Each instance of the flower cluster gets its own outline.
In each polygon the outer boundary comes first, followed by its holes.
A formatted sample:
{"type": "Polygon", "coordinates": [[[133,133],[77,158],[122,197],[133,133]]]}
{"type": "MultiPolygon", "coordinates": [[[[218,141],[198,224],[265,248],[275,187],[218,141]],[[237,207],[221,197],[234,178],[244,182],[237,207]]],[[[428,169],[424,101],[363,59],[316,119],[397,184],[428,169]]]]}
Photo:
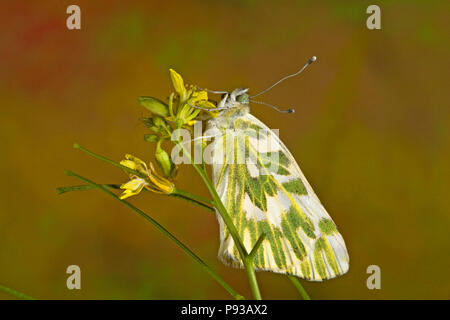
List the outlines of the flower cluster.
{"type": "Polygon", "coordinates": [[[155,133],[163,137],[170,133],[170,123],[174,123],[177,128],[184,127],[188,127],[192,126],[197,117],[204,111],[211,117],[217,116],[216,106],[209,101],[207,92],[203,90],[199,90],[196,86],[191,86],[187,89],[181,76],[174,70],[170,68],[170,75],[175,91],[169,97],[168,105],[156,98],[145,96],[140,96],[137,101],[147,109],[152,112],[152,117],[142,119],[145,124],[155,133]]]}
{"type": "Polygon", "coordinates": [[[167,104],[157,98],[146,96],[139,96],[138,102],[153,114],[149,117],[144,117],[141,120],[152,133],[144,135],[145,140],[149,142],[156,142],[155,159],[165,177],[163,177],[157,174],[151,162],[148,167],[142,160],[130,155],[126,155],[126,159],[122,160],[121,164],[140,173],[143,176],[131,175],[131,180],[120,187],[125,190],[120,197],[123,199],[139,193],[144,188],[157,193],[163,193],[170,194],[174,189],[174,184],[167,179],[172,179],[176,176],[177,168],[166,151],[162,147],[163,141],[170,141],[174,129],[184,128],[191,129],[195,121],[202,118],[202,116],[213,117],[217,117],[216,105],[209,101],[207,92],[194,86],[185,86],[182,76],[172,69],[170,69],[170,77],[175,91],[170,94],[167,104]]]}
{"type": "Polygon", "coordinates": [[[151,162],[147,168],[146,163],[134,156],[127,154],[120,164],[132,170],[136,171],[140,175],[130,174],[131,180],[121,185],[120,188],[126,190],[120,195],[120,199],[124,199],[137,194],[141,192],[143,188],[156,193],[167,194],[171,194],[175,188],[173,183],[167,179],[159,175],[151,162]]]}

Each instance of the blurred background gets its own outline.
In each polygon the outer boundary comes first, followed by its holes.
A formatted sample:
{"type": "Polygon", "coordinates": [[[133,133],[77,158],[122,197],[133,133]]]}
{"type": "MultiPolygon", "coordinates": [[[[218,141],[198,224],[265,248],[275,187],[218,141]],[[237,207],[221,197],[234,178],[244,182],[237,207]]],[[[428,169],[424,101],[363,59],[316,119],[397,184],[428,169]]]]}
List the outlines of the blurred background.
{"type": "MultiPolygon", "coordinates": [[[[76,179],[63,175],[66,168],[100,183],[122,183],[128,179],[123,172],[71,148],[74,142],[118,161],[128,152],[148,161],[153,159],[154,145],[142,140],[147,131],[138,119],[147,112],[135,102],[138,95],[149,95],[165,99],[172,90],[168,69],[175,68],[188,83],[222,91],[246,85],[256,92],[297,69],[315,54],[319,60],[300,76],[288,81],[261,97],[263,101],[297,109],[294,115],[281,114],[256,104],[251,112],[272,128],[280,128],[280,134],[343,234],[351,257],[350,270],[347,275],[321,283],[302,282],[313,299],[450,299],[449,184],[449,99],[448,88],[449,58],[448,1],[420,1],[276,1],[76,1],[81,8],[82,30],[66,29],[66,8],[75,1],[60,0],[49,2],[12,1],[2,4],[0,37],[1,173],[0,198],[0,283],[40,299],[226,299],[231,297],[188,256],[139,216],[98,190],[56,195],[55,187],[80,184],[76,179]],[[82,290],[66,289],[66,267],[73,264],[81,266],[82,290]],[[381,30],[366,29],[366,7],[372,3],[381,6],[381,30]],[[378,265],[381,269],[381,290],[367,290],[367,266],[378,265]]],[[[180,200],[147,193],[130,200],[175,234],[244,295],[251,296],[245,272],[223,266],[216,258],[219,242],[218,224],[213,214],[180,200]]],[[[288,279],[277,274],[257,273],[264,299],[299,299],[299,295],[288,279]]],[[[190,167],[181,167],[176,186],[206,196],[208,192],[190,167]]],[[[0,292],[1,300],[12,297],[0,292]]]]}

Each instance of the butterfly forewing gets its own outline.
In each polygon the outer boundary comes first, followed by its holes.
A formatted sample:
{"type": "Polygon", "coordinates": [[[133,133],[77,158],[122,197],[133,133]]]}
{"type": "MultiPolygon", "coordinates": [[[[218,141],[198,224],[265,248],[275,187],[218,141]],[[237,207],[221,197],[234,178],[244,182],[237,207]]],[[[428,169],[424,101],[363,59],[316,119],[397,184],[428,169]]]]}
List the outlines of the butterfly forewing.
{"type": "MultiPolygon", "coordinates": [[[[313,191],[290,152],[279,139],[275,133],[248,112],[238,116],[230,117],[220,129],[222,135],[215,139],[214,146],[213,177],[216,189],[232,219],[247,250],[251,250],[260,236],[264,233],[265,239],[255,255],[254,265],[257,270],[264,270],[293,275],[310,280],[322,281],[346,273],[350,264],[344,241],[332,220],[313,191]]],[[[221,239],[219,257],[224,263],[237,267],[242,267],[239,254],[232,238],[218,214],[221,239]]]]}

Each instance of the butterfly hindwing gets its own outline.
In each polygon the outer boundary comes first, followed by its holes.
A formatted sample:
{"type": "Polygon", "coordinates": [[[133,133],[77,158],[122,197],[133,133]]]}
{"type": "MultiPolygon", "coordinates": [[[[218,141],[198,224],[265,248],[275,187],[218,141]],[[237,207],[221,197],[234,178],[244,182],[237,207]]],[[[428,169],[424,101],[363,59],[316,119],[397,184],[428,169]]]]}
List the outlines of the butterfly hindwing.
{"type": "MultiPolygon", "coordinates": [[[[249,113],[231,118],[226,128],[222,128],[222,135],[214,140],[215,161],[213,161],[213,177],[216,189],[231,217],[247,250],[251,250],[262,233],[265,239],[256,253],[254,263],[256,270],[264,270],[293,275],[310,280],[320,281],[338,276],[348,271],[349,259],[344,241],[332,220],[313,191],[291,154],[275,134],[264,124],[249,113]]],[[[218,256],[222,261],[235,267],[242,267],[237,249],[232,238],[219,215],[221,242],[218,256]]]]}

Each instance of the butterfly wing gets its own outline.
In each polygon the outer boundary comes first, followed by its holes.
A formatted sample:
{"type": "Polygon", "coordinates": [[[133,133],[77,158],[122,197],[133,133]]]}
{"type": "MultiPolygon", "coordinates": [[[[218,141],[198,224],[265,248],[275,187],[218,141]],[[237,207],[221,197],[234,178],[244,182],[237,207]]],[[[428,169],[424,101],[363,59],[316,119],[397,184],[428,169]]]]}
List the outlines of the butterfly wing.
{"type": "MultiPolygon", "coordinates": [[[[344,241],[336,226],[310,186],[292,155],[275,133],[248,112],[229,121],[229,130],[222,131],[222,136],[214,141],[213,179],[217,191],[231,217],[248,252],[252,249],[260,235],[264,233],[265,238],[255,255],[254,263],[256,270],[263,270],[292,275],[315,281],[333,278],[347,272],[349,267],[349,258],[344,241]]],[[[232,238],[218,214],[220,229],[220,240],[219,259],[226,264],[236,267],[243,267],[239,254],[232,238]]]]}

